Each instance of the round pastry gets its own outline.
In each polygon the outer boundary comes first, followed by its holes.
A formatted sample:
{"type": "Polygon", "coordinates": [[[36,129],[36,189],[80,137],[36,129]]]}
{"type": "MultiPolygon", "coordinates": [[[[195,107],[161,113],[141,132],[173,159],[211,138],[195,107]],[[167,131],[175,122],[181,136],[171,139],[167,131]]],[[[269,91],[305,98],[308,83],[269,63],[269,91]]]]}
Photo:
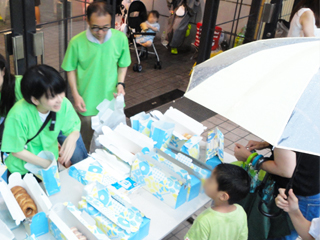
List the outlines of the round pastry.
{"type": "Polygon", "coordinates": [[[79,231],[78,230],[76,227],[75,227],[71,227],[70,229],[74,234],[79,231]]]}
{"type": "Polygon", "coordinates": [[[23,187],[19,186],[14,186],[16,187],[11,188],[11,190],[16,200],[23,212],[26,217],[31,217],[37,213],[37,207],[36,205],[30,196],[23,187]]]}
{"type": "Polygon", "coordinates": [[[189,140],[192,136],[193,135],[191,135],[187,133],[183,135],[183,136],[189,140]]]}
{"type": "Polygon", "coordinates": [[[75,233],[75,234],[78,239],[83,236],[82,233],[78,232],[75,233]]]}
{"type": "Polygon", "coordinates": [[[26,217],[31,217],[37,213],[37,207],[34,202],[31,198],[28,199],[23,202],[22,208],[21,206],[23,213],[24,213],[26,217]]]}
{"type": "Polygon", "coordinates": [[[26,193],[24,194],[23,194],[17,197],[15,197],[19,205],[22,205],[20,203],[24,200],[25,200],[30,196],[26,193]]]}
{"type": "Polygon", "coordinates": [[[11,193],[12,191],[13,195],[17,194],[18,192],[22,190],[22,191],[26,192],[26,191],[23,187],[19,186],[14,186],[16,187],[11,188],[11,193]]]}

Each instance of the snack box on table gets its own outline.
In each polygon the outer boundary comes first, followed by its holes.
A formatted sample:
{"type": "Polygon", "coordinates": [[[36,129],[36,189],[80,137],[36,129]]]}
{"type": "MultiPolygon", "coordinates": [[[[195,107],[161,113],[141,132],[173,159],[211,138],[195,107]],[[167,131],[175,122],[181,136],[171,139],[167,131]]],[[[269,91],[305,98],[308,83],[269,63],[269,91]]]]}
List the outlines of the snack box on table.
{"type": "Polygon", "coordinates": [[[147,147],[151,149],[153,148],[154,144],[153,140],[133,129],[123,124],[119,124],[113,132],[109,127],[103,126],[102,130],[104,134],[99,136],[99,142],[112,153],[122,160],[131,165],[135,158],[135,154],[139,152],[144,148],[147,147]]]}
{"type": "MultiPolygon", "coordinates": [[[[171,151],[173,150],[163,148],[160,150],[158,149],[156,150],[159,155],[162,156],[188,172],[192,178],[192,179],[196,178],[200,180],[201,184],[200,193],[203,192],[203,186],[205,182],[206,179],[209,178],[213,169],[212,167],[197,160],[189,157],[182,153],[176,152],[171,151]]],[[[188,201],[189,201],[195,197],[197,195],[193,195],[189,197],[188,201]]]]}
{"type": "Polygon", "coordinates": [[[69,175],[84,185],[86,185],[93,182],[98,182],[106,186],[117,182],[117,178],[116,180],[111,174],[110,175],[111,171],[107,171],[109,170],[100,165],[100,163],[91,157],[88,157],[88,158],[70,167],[69,171],[69,175]]]}
{"type": "Polygon", "coordinates": [[[89,240],[97,239],[100,240],[106,240],[110,239],[96,226],[94,219],[89,216],[86,211],[81,211],[75,207],[72,203],[68,202],[63,204],[62,203],[58,203],[54,206],[50,212],[49,217],[49,223],[50,233],[58,240],[76,240],[79,238],[72,232],[71,228],[75,227],[81,233],[89,240]]]}
{"type": "MultiPolygon", "coordinates": [[[[188,192],[191,187],[190,182],[187,178],[191,176],[184,170],[176,166],[172,169],[172,165],[158,159],[153,158],[152,155],[145,151],[145,154],[139,153],[136,155],[137,157],[132,166],[131,176],[133,180],[137,182],[141,185],[148,191],[156,197],[174,209],[180,206],[186,202],[188,196],[188,192]]],[[[198,192],[197,187],[200,188],[200,180],[198,184],[193,185],[193,191],[198,192]]]]}
{"type": "Polygon", "coordinates": [[[8,171],[6,165],[5,165],[0,162],[0,178],[2,178],[6,183],[7,181],[7,177],[8,171]]]}
{"type": "Polygon", "coordinates": [[[86,188],[91,188],[90,190],[86,190],[88,194],[79,202],[79,209],[86,211],[91,216],[95,219],[97,225],[110,239],[125,240],[140,240],[147,236],[149,232],[150,223],[150,219],[129,203],[118,195],[110,188],[103,188],[98,184],[94,186],[90,185],[86,186],[86,188]]]}
{"type": "Polygon", "coordinates": [[[50,209],[52,205],[50,201],[32,174],[26,174],[22,180],[20,173],[12,173],[9,178],[9,183],[7,184],[0,178],[0,190],[1,194],[10,213],[12,218],[18,226],[23,221],[28,235],[35,234],[35,236],[40,236],[48,232],[48,220],[46,216],[50,209]],[[36,204],[38,213],[34,215],[31,219],[27,219],[15,198],[10,189],[16,186],[20,186],[24,188],[36,204]]]}
{"type": "Polygon", "coordinates": [[[175,128],[171,140],[169,144],[180,150],[180,149],[187,154],[197,159],[199,158],[199,143],[202,139],[201,135],[206,128],[204,125],[197,121],[180,111],[172,107],[170,107],[161,118],[160,120],[167,122],[175,123],[175,128]],[[183,135],[188,134],[192,138],[188,139],[183,135]]]}
{"type": "Polygon", "coordinates": [[[213,168],[222,162],[223,162],[224,158],[224,136],[222,132],[220,131],[218,127],[215,128],[215,129],[208,132],[207,144],[206,155],[206,164],[212,167],[213,168]]]}

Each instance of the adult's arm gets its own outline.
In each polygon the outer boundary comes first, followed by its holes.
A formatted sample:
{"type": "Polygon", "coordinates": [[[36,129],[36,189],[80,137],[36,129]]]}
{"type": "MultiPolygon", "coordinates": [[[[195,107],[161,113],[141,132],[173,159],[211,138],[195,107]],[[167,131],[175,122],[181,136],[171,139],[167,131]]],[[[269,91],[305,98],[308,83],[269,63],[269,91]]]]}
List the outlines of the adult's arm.
{"type": "Polygon", "coordinates": [[[74,99],[74,106],[77,111],[82,112],[86,112],[86,107],[85,103],[83,99],[79,94],[77,87],[77,83],[76,70],[72,70],[74,71],[68,71],[67,74],[68,80],[70,87],[71,92],[74,99]]]}
{"type": "Polygon", "coordinates": [[[60,155],[59,162],[62,164],[68,164],[76,148],[76,143],[79,138],[80,134],[79,131],[73,131],[73,132],[69,134],[67,138],[65,140],[60,150],[59,155],[60,155]]]}
{"type": "Polygon", "coordinates": [[[262,169],[269,173],[283,177],[287,178],[291,178],[295,168],[296,164],[296,153],[292,151],[283,149],[275,148],[274,151],[274,161],[268,161],[264,162],[261,166],[262,169]]]}
{"type": "Polygon", "coordinates": [[[294,227],[303,240],[312,240],[314,239],[309,233],[311,225],[311,222],[306,219],[305,218],[302,214],[299,208],[298,201],[298,199],[294,194],[292,189],[289,190],[289,196],[286,196],[285,191],[285,189],[281,188],[280,187],[279,192],[279,193],[276,199],[275,200],[277,206],[282,209],[289,214],[291,220],[294,226],[294,227]]]}
{"type": "Polygon", "coordinates": [[[22,150],[22,151],[14,153],[11,153],[13,156],[18,158],[26,162],[43,167],[44,168],[48,168],[51,163],[51,161],[47,160],[37,156],[29,151],[25,150],[22,150]]]}
{"type": "Polygon", "coordinates": [[[309,230],[311,225],[311,222],[306,219],[305,219],[300,210],[298,210],[295,212],[289,213],[290,218],[293,224],[295,229],[302,238],[304,240],[314,240],[314,238],[309,234],[309,230]]]}
{"type": "Polygon", "coordinates": [[[315,37],[314,32],[314,15],[312,11],[306,11],[301,15],[300,19],[300,23],[302,27],[302,31],[303,31],[305,37],[315,37]]]}
{"type": "MultiPolygon", "coordinates": [[[[124,83],[126,74],[127,72],[127,67],[118,67],[117,71],[118,73],[118,81],[119,83],[124,83]]],[[[120,94],[125,95],[125,91],[124,87],[120,84],[117,87],[117,92],[118,96],[120,94]]]]}

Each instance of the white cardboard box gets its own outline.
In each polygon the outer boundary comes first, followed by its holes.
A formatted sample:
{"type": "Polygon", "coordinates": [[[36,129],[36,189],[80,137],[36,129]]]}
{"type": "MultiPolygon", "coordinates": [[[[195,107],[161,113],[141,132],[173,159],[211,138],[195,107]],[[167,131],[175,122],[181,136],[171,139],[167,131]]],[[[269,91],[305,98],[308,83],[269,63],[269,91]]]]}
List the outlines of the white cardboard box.
{"type": "Polygon", "coordinates": [[[110,151],[115,155],[124,161],[131,165],[135,158],[135,154],[139,152],[144,148],[147,147],[151,149],[153,148],[153,143],[152,139],[151,139],[146,136],[123,124],[119,124],[113,132],[109,127],[104,126],[102,129],[103,133],[104,134],[99,136],[99,142],[110,151]]]}
{"type": "Polygon", "coordinates": [[[53,207],[49,214],[50,224],[50,230],[53,235],[58,239],[76,240],[78,239],[74,233],[69,228],[75,227],[89,240],[95,240],[93,239],[104,240],[110,240],[107,236],[103,234],[101,230],[97,228],[95,224],[95,220],[90,217],[86,212],[81,212],[70,203],[63,204],[61,203],[56,203],[53,207]],[[96,231],[95,234],[90,231],[96,231]]]}
{"type": "Polygon", "coordinates": [[[26,174],[22,180],[20,173],[12,173],[9,178],[9,183],[7,184],[2,180],[0,178],[0,188],[1,194],[13,219],[18,226],[23,220],[25,223],[26,231],[30,234],[42,235],[46,233],[48,228],[47,220],[46,215],[51,207],[52,205],[49,199],[40,186],[32,174],[26,174]],[[37,207],[38,213],[32,217],[30,225],[29,221],[25,221],[26,218],[20,207],[18,203],[14,197],[10,189],[15,186],[19,186],[23,187],[34,201],[37,207]],[[37,229],[36,234],[33,230],[37,229]]]}

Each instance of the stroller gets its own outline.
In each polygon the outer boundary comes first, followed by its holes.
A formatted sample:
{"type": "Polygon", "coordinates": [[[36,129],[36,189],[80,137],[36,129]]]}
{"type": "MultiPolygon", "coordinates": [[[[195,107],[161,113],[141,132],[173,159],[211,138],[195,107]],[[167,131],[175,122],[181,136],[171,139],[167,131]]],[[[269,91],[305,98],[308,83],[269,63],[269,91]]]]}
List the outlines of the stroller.
{"type": "MultiPolygon", "coordinates": [[[[133,71],[140,72],[142,71],[142,67],[140,59],[140,57],[137,46],[141,46],[142,48],[141,54],[143,50],[145,50],[146,56],[147,59],[148,57],[148,49],[144,47],[143,47],[136,42],[136,36],[139,35],[151,35],[155,36],[157,34],[155,33],[147,33],[141,32],[141,28],[140,25],[141,23],[146,21],[147,19],[147,11],[145,6],[143,2],[139,1],[133,1],[130,5],[128,10],[127,21],[128,31],[129,37],[129,41],[133,43],[137,59],[137,64],[136,62],[133,66],[133,71]]],[[[157,52],[155,47],[153,43],[152,42],[152,46],[154,51],[149,53],[155,54],[157,60],[156,61],[154,65],[155,70],[156,69],[161,69],[161,63],[157,52]]]]}

